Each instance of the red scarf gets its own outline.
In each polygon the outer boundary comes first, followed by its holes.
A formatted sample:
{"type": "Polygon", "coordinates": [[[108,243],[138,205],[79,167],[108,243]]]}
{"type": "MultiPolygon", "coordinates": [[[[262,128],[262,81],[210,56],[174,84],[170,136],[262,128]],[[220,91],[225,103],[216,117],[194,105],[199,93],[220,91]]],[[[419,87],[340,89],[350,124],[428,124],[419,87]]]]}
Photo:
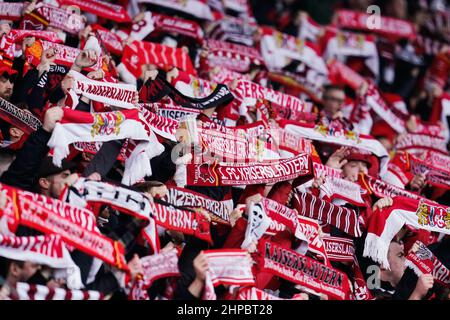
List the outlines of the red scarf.
{"type": "Polygon", "coordinates": [[[97,228],[95,216],[91,211],[70,205],[59,200],[49,198],[44,196],[2,185],[2,189],[7,194],[7,203],[4,210],[0,213],[9,219],[9,229],[15,231],[15,227],[19,224],[30,227],[47,234],[59,234],[64,241],[70,245],[88,254],[96,257],[120,269],[128,271],[128,267],[125,262],[123,246],[118,242],[110,239],[102,235],[97,228]]]}
{"type": "Polygon", "coordinates": [[[163,278],[180,276],[178,265],[178,254],[177,249],[173,248],[171,250],[148,256],[140,258],[144,272],[143,276],[144,282],[144,290],[150,287],[154,281],[163,278]]]}
{"type": "Polygon", "coordinates": [[[425,199],[417,194],[407,190],[401,188],[382,180],[374,178],[368,175],[360,174],[358,180],[359,185],[370,193],[368,194],[373,194],[379,198],[390,197],[392,198],[398,196],[407,197],[413,199],[425,199]]]}
{"type": "Polygon", "coordinates": [[[450,234],[450,208],[438,204],[432,203],[428,200],[416,200],[403,197],[395,197],[393,200],[393,205],[389,207],[374,211],[371,217],[368,228],[368,233],[365,242],[365,246],[363,256],[372,258],[375,261],[380,263],[382,267],[389,268],[389,264],[387,257],[390,242],[405,224],[413,227],[419,229],[450,234]]]}
{"type": "Polygon", "coordinates": [[[215,300],[216,296],[214,292],[214,286],[217,286],[221,284],[227,285],[248,286],[252,286],[256,283],[252,271],[252,261],[247,251],[236,249],[222,249],[220,250],[207,250],[202,253],[207,257],[208,265],[208,270],[205,283],[205,287],[203,297],[204,300],[215,300]]]}
{"type": "Polygon", "coordinates": [[[412,133],[407,134],[402,136],[397,142],[396,147],[395,145],[396,150],[404,150],[410,153],[414,153],[426,151],[428,150],[436,152],[447,155],[446,141],[442,138],[437,137],[433,137],[428,135],[412,133]]]}
{"type": "Polygon", "coordinates": [[[204,0],[172,0],[168,1],[164,0],[138,0],[138,2],[143,3],[147,3],[159,6],[168,8],[188,14],[200,19],[213,20],[213,14],[208,4],[208,1],[204,0]]]}
{"type": "Polygon", "coordinates": [[[359,217],[354,210],[334,205],[331,203],[316,197],[314,195],[307,193],[295,193],[293,200],[293,207],[298,211],[300,215],[308,217],[326,223],[330,224],[354,237],[358,237],[362,235],[361,227],[359,221],[359,217]]]}
{"type": "Polygon", "coordinates": [[[23,282],[18,282],[15,289],[16,292],[10,295],[11,300],[103,300],[105,296],[101,292],[90,290],[69,290],[61,288],[51,288],[43,285],[31,284],[23,282]]]}
{"type": "Polygon", "coordinates": [[[366,13],[348,10],[338,10],[336,14],[336,26],[344,28],[362,30],[370,32],[375,32],[387,37],[394,41],[403,38],[414,39],[416,35],[415,27],[411,22],[399,19],[388,17],[380,17],[380,25],[373,28],[368,19],[374,17],[366,13]]]}
{"type": "Polygon", "coordinates": [[[0,18],[3,19],[17,21],[22,19],[22,12],[26,4],[24,3],[19,3],[1,2],[0,5],[0,18]]]}
{"type": "Polygon", "coordinates": [[[73,5],[78,6],[81,10],[92,13],[95,15],[121,23],[128,22],[132,22],[126,10],[123,6],[110,3],[98,0],[58,0],[60,5],[73,5]]]}
{"type": "Polygon", "coordinates": [[[60,29],[64,31],[72,34],[76,34],[80,31],[85,28],[85,22],[82,16],[66,9],[59,8],[51,5],[43,3],[39,3],[36,7],[36,11],[49,22],[49,26],[60,29]]]}
{"type": "Polygon", "coordinates": [[[350,294],[350,290],[347,276],[338,270],[323,264],[317,261],[291,250],[279,246],[274,243],[267,241],[259,242],[258,251],[260,255],[257,267],[260,272],[269,272],[288,280],[313,291],[317,293],[322,293],[333,299],[342,300],[348,299],[350,294]]]}

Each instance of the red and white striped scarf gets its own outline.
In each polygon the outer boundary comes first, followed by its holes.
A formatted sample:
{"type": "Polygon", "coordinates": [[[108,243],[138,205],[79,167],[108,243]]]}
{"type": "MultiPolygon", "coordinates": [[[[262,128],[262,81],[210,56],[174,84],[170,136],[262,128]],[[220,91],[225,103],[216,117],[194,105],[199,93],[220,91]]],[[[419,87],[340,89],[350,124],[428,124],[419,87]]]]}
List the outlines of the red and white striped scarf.
{"type": "Polygon", "coordinates": [[[363,256],[372,258],[375,261],[380,263],[382,267],[389,268],[389,263],[387,258],[390,242],[405,224],[413,227],[419,229],[450,234],[450,208],[425,200],[416,200],[403,197],[394,197],[392,206],[379,210],[375,210],[372,215],[368,227],[368,233],[365,242],[365,246],[363,256]]]}
{"type": "Polygon", "coordinates": [[[90,113],[64,108],[64,115],[61,121],[57,123],[48,144],[49,147],[54,149],[53,158],[54,164],[59,166],[61,162],[69,153],[69,145],[76,142],[102,142],[129,138],[141,142],[132,151],[125,163],[125,172],[123,180],[124,184],[131,184],[144,177],[152,174],[150,163],[150,159],[164,151],[164,147],[160,144],[152,131],[149,132],[143,123],[140,118],[139,111],[136,109],[99,113],[90,113]]]}
{"type": "Polygon", "coordinates": [[[138,0],[139,3],[146,3],[153,4],[159,6],[168,8],[186,13],[200,19],[204,19],[210,21],[214,19],[214,17],[207,0],[168,0],[170,1],[164,0],[138,0]]]}
{"type": "Polygon", "coordinates": [[[154,64],[162,68],[169,67],[176,67],[188,73],[195,75],[197,74],[187,53],[180,48],[174,48],[156,43],[140,41],[136,41],[124,47],[122,58],[121,62],[129,73],[135,78],[139,78],[141,75],[141,66],[145,64],[154,64]]]}
{"type": "Polygon", "coordinates": [[[217,250],[207,250],[202,252],[206,256],[208,263],[208,268],[203,296],[203,300],[215,300],[216,296],[213,287],[222,284],[226,285],[247,286],[252,286],[256,283],[252,271],[252,260],[247,251],[235,249],[221,249],[217,250]]]}
{"type": "Polygon", "coordinates": [[[411,22],[399,19],[380,16],[380,26],[373,26],[373,23],[370,23],[369,19],[373,19],[373,16],[363,12],[347,10],[338,10],[336,14],[336,25],[339,27],[378,33],[395,41],[401,38],[415,39],[416,35],[416,31],[414,26],[411,22]]]}
{"type": "Polygon", "coordinates": [[[333,204],[308,193],[295,192],[293,200],[293,207],[298,211],[300,215],[308,217],[334,226],[338,229],[354,237],[358,237],[362,235],[362,232],[358,215],[354,210],[334,205],[333,204]]]}
{"type": "Polygon", "coordinates": [[[230,214],[233,208],[233,204],[232,201],[217,201],[204,195],[195,192],[190,190],[176,187],[168,188],[168,192],[166,196],[161,199],[175,206],[178,206],[190,208],[198,208],[200,207],[212,213],[212,221],[228,224],[230,223],[230,214]]]}
{"type": "Polygon", "coordinates": [[[179,122],[170,118],[165,117],[152,112],[147,109],[143,107],[139,107],[140,112],[142,121],[147,128],[148,126],[148,131],[152,131],[158,135],[165,138],[175,142],[177,141],[175,135],[177,130],[179,126],[179,122]]]}
{"type": "Polygon", "coordinates": [[[73,5],[78,6],[81,10],[92,13],[98,16],[115,21],[120,23],[131,22],[131,20],[126,9],[123,6],[99,0],[57,0],[60,5],[73,5]]]}
{"type": "Polygon", "coordinates": [[[272,273],[278,276],[319,293],[327,294],[330,299],[344,300],[349,298],[350,290],[347,276],[340,271],[296,252],[279,246],[274,243],[267,241],[261,241],[258,247],[259,257],[257,266],[259,271],[272,273]]]}
{"type": "Polygon", "coordinates": [[[33,284],[29,284],[24,282],[18,282],[15,288],[15,292],[10,295],[11,300],[104,300],[104,295],[98,291],[88,290],[89,291],[81,290],[69,290],[61,288],[52,288],[42,285],[33,284]]]}
{"type": "Polygon", "coordinates": [[[268,183],[273,183],[290,180],[299,176],[310,175],[312,171],[309,154],[300,154],[292,158],[256,163],[245,164],[239,163],[215,163],[187,164],[187,185],[208,186],[225,186],[268,183]]]}
{"type": "Polygon", "coordinates": [[[405,265],[413,270],[419,278],[422,274],[431,274],[436,281],[446,287],[450,287],[450,270],[440,261],[437,258],[432,252],[429,248],[419,241],[417,251],[411,250],[406,257],[405,265]]]}

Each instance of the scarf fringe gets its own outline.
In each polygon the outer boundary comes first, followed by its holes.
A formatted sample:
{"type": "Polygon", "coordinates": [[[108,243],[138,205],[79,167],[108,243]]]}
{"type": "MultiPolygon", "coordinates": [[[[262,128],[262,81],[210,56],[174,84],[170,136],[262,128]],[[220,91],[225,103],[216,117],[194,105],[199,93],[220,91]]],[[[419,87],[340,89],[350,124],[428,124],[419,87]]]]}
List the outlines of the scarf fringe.
{"type": "Polygon", "coordinates": [[[387,243],[379,237],[372,233],[368,233],[365,242],[364,248],[363,257],[368,257],[376,262],[380,263],[383,268],[390,270],[390,266],[387,257],[389,248],[389,244],[387,243]]]}
{"type": "Polygon", "coordinates": [[[406,258],[405,265],[405,266],[411,268],[418,277],[420,277],[423,273],[411,260],[407,259],[406,258]]]}

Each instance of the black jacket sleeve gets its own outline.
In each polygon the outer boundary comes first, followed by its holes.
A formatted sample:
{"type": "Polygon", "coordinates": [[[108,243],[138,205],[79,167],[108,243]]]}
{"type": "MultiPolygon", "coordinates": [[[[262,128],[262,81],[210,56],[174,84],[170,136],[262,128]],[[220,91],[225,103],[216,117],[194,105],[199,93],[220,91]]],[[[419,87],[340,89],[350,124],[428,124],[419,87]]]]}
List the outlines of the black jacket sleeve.
{"type": "Polygon", "coordinates": [[[8,169],[0,178],[0,182],[16,187],[32,191],[42,162],[49,150],[47,144],[52,134],[41,128],[40,127],[36,132],[32,133],[17,154],[16,158],[12,163],[8,169]]]}

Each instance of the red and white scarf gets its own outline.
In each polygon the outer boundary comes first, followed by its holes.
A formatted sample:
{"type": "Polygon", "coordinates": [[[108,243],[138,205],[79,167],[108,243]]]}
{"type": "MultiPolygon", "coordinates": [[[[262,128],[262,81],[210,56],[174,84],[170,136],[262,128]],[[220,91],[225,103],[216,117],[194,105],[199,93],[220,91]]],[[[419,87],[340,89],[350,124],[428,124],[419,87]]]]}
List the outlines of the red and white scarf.
{"type": "Polygon", "coordinates": [[[177,141],[175,135],[177,130],[179,126],[179,122],[170,118],[165,117],[152,112],[145,108],[139,107],[140,112],[142,121],[149,131],[152,131],[158,135],[165,138],[175,142],[177,141]]]}
{"type": "Polygon", "coordinates": [[[259,301],[268,300],[306,300],[298,294],[294,295],[291,299],[283,299],[273,295],[255,287],[242,287],[244,288],[240,288],[235,299],[236,300],[261,300],[259,301]]]}
{"type": "Polygon", "coordinates": [[[435,167],[432,163],[433,162],[423,161],[411,155],[410,161],[411,165],[411,172],[416,175],[419,174],[424,174],[426,177],[426,181],[430,184],[441,188],[450,189],[450,170],[435,167]]]}
{"type": "Polygon", "coordinates": [[[111,53],[115,55],[121,55],[123,51],[123,47],[122,40],[117,34],[107,29],[102,27],[96,24],[91,26],[93,31],[97,34],[97,37],[100,43],[111,53]]]}
{"type": "Polygon", "coordinates": [[[336,14],[336,24],[338,27],[375,32],[392,39],[393,40],[397,40],[401,38],[415,39],[416,35],[416,31],[414,26],[411,22],[399,19],[388,17],[379,17],[380,26],[375,26],[368,20],[373,18],[373,16],[363,12],[347,10],[338,10],[336,14]]]}
{"type": "Polygon", "coordinates": [[[293,200],[293,207],[298,211],[300,215],[308,217],[334,226],[340,230],[354,237],[358,237],[362,235],[361,227],[359,221],[359,216],[354,210],[334,205],[333,204],[308,193],[303,193],[295,192],[293,200]]]}
{"type": "Polygon", "coordinates": [[[146,176],[150,176],[152,173],[150,163],[150,159],[164,151],[164,147],[159,143],[153,132],[149,132],[141,120],[137,109],[126,110],[100,113],[90,113],[64,108],[64,115],[61,121],[57,123],[48,144],[49,147],[54,149],[53,160],[54,164],[60,166],[61,162],[69,153],[69,145],[76,142],[102,142],[129,138],[137,141],[141,141],[131,153],[125,164],[125,173],[122,182],[126,184],[131,184],[146,176]]]}
{"type": "Polygon", "coordinates": [[[3,98],[0,98],[0,118],[18,128],[28,135],[35,131],[42,126],[41,121],[31,113],[17,107],[3,98]]]}
{"type": "Polygon", "coordinates": [[[153,4],[159,6],[168,8],[186,13],[200,19],[204,19],[210,21],[214,19],[213,14],[208,4],[208,1],[204,0],[143,0],[138,0],[139,3],[146,3],[153,4]]]}
{"type": "Polygon", "coordinates": [[[293,121],[281,119],[278,122],[281,128],[285,129],[286,131],[300,136],[306,138],[327,143],[332,143],[356,148],[371,152],[381,159],[380,171],[383,172],[387,169],[388,153],[382,144],[372,136],[359,134],[353,131],[335,131],[322,125],[304,124],[293,121]]]}
{"type": "Polygon", "coordinates": [[[421,153],[428,150],[436,152],[447,155],[446,141],[442,138],[438,137],[434,137],[427,135],[421,134],[409,133],[399,137],[395,146],[396,150],[405,150],[411,153],[421,153]]]}
{"type": "Polygon", "coordinates": [[[151,105],[156,108],[157,108],[157,111],[158,115],[163,117],[177,121],[189,117],[197,117],[197,116],[200,112],[200,110],[191,109],[182,107],[175,104],[174,102],[170,101],[170,103],[157,103],[145,104],[147,105],[151,105]]]}
{"type": "Polygon", "coordinates": [[[267,241],[259,242],[258,251],[260,255],[258,263],[258,270],[264,272],[269,272],[297,284],[312,290],[316,292],[326,294],[330,299],[344,300],[349,298],[350,290],[347,276],[340,271],[296,252],[279,246],[274,243],[267,241]]]}
{"type": "Polygon", "coordinates": [[[256,100],[267,100],[283,108],[290,110],[289,114],[292,113],[292,117],[297,117],[298,114],[305,112],[310,112],[312,108],[312,105],[305,102],[296,97],[267,88],[253,82],[246,80],[238,80],[236,87],[233,91],[243,102],[244,105],[241,114],[246,110],[245,106],[251,106],[256,104],[256,100]]]}
{"type": "Polygon", "coordinates": [[[344,83],[354,90],[358,89],[362,85],[365,80],[362,76],[341,62],[336,59],[330,59],[327,64],[329,72],[329,78],[332,83],[336,84],[340,84],[344,83]]]}
{"type": "Polygon", "coordinates": [[[206,28],[208,34],[208,38],[217,40],[237,43],[251,47],[255,46],[254,45],[254,35],[257,31],[257,25],[249,21],[228,16],[224,16],[222,19],[211,22],[206,28]]]}
{"type": "Polygon", "coordinates": [[[423,198],[417,194],[394,185],[382,180],[374,178],[368,175],[360,174],[358,180],[359,185],[370,193],[368,194],[374,194],[377,198],[392,197],[390,198],[400,196],[418,200],[423,198]]]}
{"type": "Polygon", "coordinates": [[[66,246],[59,234],[50,234],[46,235],[25,237],[5,236],[0,234],[0,256],[15,260],[24,261],[29,261],[34,263],[46,265],[55,269],[65,269],[68,287],[72,289],[78,289],[82,287],[82,283],[80,271],[77,265],[74,263],[66,246]]]}
{"type": "Polygon", "coordinates": [[[102,235],[99,231],[96,224],[96,218],[91,211],[65,203],[59,200],[49,198],[44,196],[2,185],[1,192],[5,192],[6,203],[4,208],[1,213],[7,220],[10,230],[14,232],[19,223],[22,225],[30,227],[47,234],[59,234],[66,243],[88,254],[96,257],[122,270],[128,270],[124,256],[124,247],[118,242],[110,239],[102,235]]]}
{"type": "Polygon", "coordinates": [[[221,284],[227,285],[246,286],[254,286],[255,282],[254,276],[252,272],[252,260],[247,251],[235,249],[223,249],[221,250],[207,250],[202,253],[207,257],[208,265],[208,269],[206,277],[205,287],[203,297],[204,300],[215,300],[216,296],[214,292],[214,286],[217,286],[221,284]]]}
{"type": "Polygon", "coordinates": [[[163,278],[180,276],[178,265],[178,253],[177,249],[173,248],[169,250],[161,252],[160,253],[140,258],[142,265],[143,271],[144,289],[149,288],[153,282],[157,280],[163,278]]]}
{"type": "Polygon", "coordinates": [[[78,34],[85,26],[85,21],[82,16],[66,9],[56,7],[52,5],[45,3],[38,3],[35,10],[43,17],[49,22],[49,26],[60,29],[66,32],[73,34],[78,34]]]}
{"type": "Polygon", "coordinates": [[[131,74],[135,78],[139,78],[142,71],[141,66],[145,64],[154,64],[160,67],[175,67],[191,74],[196,74],[196,71],[193,66],[189,56],[185,51],[180,48],[174,48],[156,43],[140,41],[135,41],[132,43],[124,47],[123,53],[121,61],[126,70],[124,71],[131,74]]]}
{"type": "MultiPolygon", "coordinates": [[[[134,109],[135,105],[133,103],[134,95],[137,93],[135,85],[94,80],[87,77],[78,72],[71,70],[68,74],[74,78],[74,84],[72,89],[76,95],[81,95],[91,100],[103,103],[108,105],[115,106],[126,109],[134,109]]],[[[78,98],[71,93],[72,106],[75,107],[78,103],[78,98]]]]}
{"type": "Polygon", "coordinates": [[[0,5],[0,18],[3,19],[17,21],[22,19],[22,13],[24,8],[26,4],[24,3],[19,3],[1,2],[0,5]]]}
{"type": "Polygon", "coordinates": [[[406,257],[405,265],[413,270],[419,278],[422,274],[431,274],[436,281],[446,287],[450,287],[450,270],[440,261],[437,258],[423,243],[419,241],[418,243],[418,248],[415,252],[411,250],[406,257]]]}
{"type": "Polygon", "coordinates": [[[389,263],[387,257],[390,242],[405,224],[413,227],[419,229],[450,234],[450,208],[424,200],[416,200],[403,197],[394,197],[392,206],[379,210],[375,210],[372,215],[368,227],[368,233],[365,242],[365,246],[363,256],[372,258],[375,261],[380,263],[382,267],[389,268],[389,263]]]}
{"type": "Polygon", "coordinates": [[[225,163],[214,163],[192,164],[187,164],[187,185],[208,186],[225,186],[253,184],[268,183],[274,183],[293,179],[299,176],[307,175],[311,174],[311,168],[309,155],[305,154],[300,154],[292,158],[258,163],[243,164],[225,163]]]}
{"type": "Polygon", "coordinates": [[[300,22],[298,32],[298,37],[303,40],[308,40],[317,43],[319,42],[319,38],[321,35],[323,28],[307,14],[304,13],[300,15],[300,22]]]}
{"type": "Polygon", "coordinates": [[[73,5],[78,6],[81,10],[92,13],[95,15],[121,23],[131,22],[131,20],[126,9],[123,6],[99,0],[57,0],[60,5],[73,5]]]}
{"type": "Polygon", "coordinates": [[[233,209],[232,201],[217,201],[204,195],[195,192],[190,190],[176,187],[170,187],[167,194],[162,200],[166,201],[175,206],[178,206],[192,208],[202,208],[212,213],[212,221],[229,224],[230,222],[230,214],[233,209]]]}
{"type": "Polygon", "coordinates": [[[61,288],[51,288],[47,286],[27,283],[23,282],[18,282],[15,289],[15,293],[9,297],[13,300],[103,300],[104,296],[101,292],[90,290],[87,291],[83,290],[69,290],[61,288]]]}
{"type": "Polygon", "coordinates": [[[241,72],[248,69],[251,64],[258,65],[263,65],[264,61],[259,51],[255,48],[223,41],[211,39],[208,39],[205,44],[208,49],[210,63],[215,66],[219,66],[232,67],[229,69],[241,72]],[[240,61],[242,66],[240,68],[234,64],[233,60],[240,61]]]}
{"type": "Polygon", "coordinates": [[[353,240],[345,238],[338,237],[324,236],[323,241],[328,258],[332,261],[345,262],[349,262],[354,263],[354,258],[355,250],[353,240]]]}
{"type": "Polygon", "coordinates": [[[341,61],[345,61],[349,57],[359,57],[363,58],[366,65],[375,76],[378,76],[379,71],[379,58],[374,36],[361,34],[338,30],[329,26],[322,40],[324,53],[323,54],[324,60],[328,61],[330,58],[335,58],[341,61]]]}

